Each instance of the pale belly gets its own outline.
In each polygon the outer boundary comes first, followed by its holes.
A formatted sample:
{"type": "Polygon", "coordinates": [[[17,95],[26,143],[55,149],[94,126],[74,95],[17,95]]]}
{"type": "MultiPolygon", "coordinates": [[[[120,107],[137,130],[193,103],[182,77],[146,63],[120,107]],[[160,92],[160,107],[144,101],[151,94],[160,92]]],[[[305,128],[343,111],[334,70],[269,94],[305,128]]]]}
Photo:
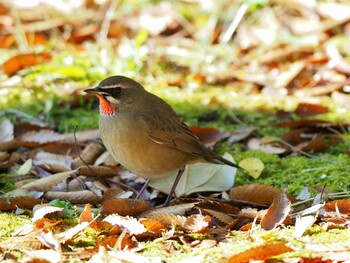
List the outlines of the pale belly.
{"type": "Polygon", "coordinates": [[[188,163],[193,162],[193,157],[177,150],[157,143],[148,138],[148,135],[143,124],[136,121],[126,122],[119,118],[106,116],[105,117],[101,116],[100,123],[101,138],[110,154],[122,165],[127,169],[141,177],[149,179],[157,179],[165,177],[184,167],[188,163]],[[115,118],[112,122],[106,118],[115,118]]]}

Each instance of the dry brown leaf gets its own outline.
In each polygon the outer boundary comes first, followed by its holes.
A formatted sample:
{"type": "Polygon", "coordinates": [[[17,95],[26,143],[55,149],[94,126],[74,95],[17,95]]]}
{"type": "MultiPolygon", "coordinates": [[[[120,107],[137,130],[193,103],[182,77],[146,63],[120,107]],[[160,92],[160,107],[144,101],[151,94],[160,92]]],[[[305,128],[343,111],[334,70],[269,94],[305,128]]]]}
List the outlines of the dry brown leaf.
{"type": "Polygon", "coordinates": [[[2,68],[5,74],[10,75],[11,75],[22,69],[26,67],[44,63],[50,60],[52,56],[48,53],[40,53],[36,54],[32,53],[30,54],[23,54],[17,55],[9,59],[3,63],[2,68]]]}
{"type": "Polygon", "coordinates": [[[118,175],[121,170],[121,169],[116,166],[103,166],[89,165],[89,167],[88,167],[85,165],[78,167],[79,174],[84,176],[91,177],[99,176],[101,178],[111,178],[118,175]]]}
{"type": "Polygon", "coordinates": [[[329,112],[329,108],[326,106],[314,104],[306,103],[299,103],[295,111],[296,114],[303,117],[313,116],[316,115],[329,112]]]}
{"type": "MultiPolygon", "coordinates": [[[[97,241],[96,246],[96,247],[100,247],[100,246],[108,248],[115,247],[115,246],[117,243],[119,237],[117,236],[108,236],[104,238],[101,238],[103,239],[97,241]]],[[[138,243],[132,240],[132,236],[130,234],[126,233],[120,243],[117,249],[119,250],[123,250],[135,247],[137,244],[138,243]]],[[[130,262],[132,262],[132,261],[127,260],[130,262]]],[[[133,262],[138,262],[139,261],[135,261],[133,262]]],[[[121,258],[117,259],[120,260],[120,259],[121,258]]]]}
{"type": "Polygon", "coordinates": [[[346,199],[342,200],[336,200],[329,202],[326,203],[324,207],[326,211],[339,211],[340,213],[350,215],[350,199],[346,199]]]}
{"type": "Polygon", "coordinates": [[[164,207],[158,207],[154,209],[144,212],[138,216],[141,217],[148,217],[153,216],[159,214],[166,214],[181,215],[185,215],[185,212],[191,209],[197,204],[200,202],[194,202],[192,203],[186,203],[164,207]]]}
{"type": "Polygon", "coordinates": [[[325,121],[321,120],[311,119],[302,119],[300,120],[294,120],[281,122],[275,125],[278,127],[291,128],[314,127],[321,128],[330,128],[338,130],[349,127],[349,124],[339,124],[325,121]]]}
{"type": "Polygon", "coordinates": [[[0,197],[0,211],[13,211],[17,209],[18,207],[24,209],[31,209],[36,205],[41,203],[42,201],[43,200],[39,199],[29,196],[19,196],[15,197],[0,197]]]}
{"type": "Polygon", "coordinates": [[[199,204],[195,206],[198,208],[205,209],[209,209],[221,212],[228,214],[238,214],[240,210],[240,209],[231,204],[227,203],[226,203],[223,201],[219,201],[207,200],[209,201],[205,201],[198,203],[199,204]]]}
{"type": "Polygon", "coordinates": [[[171,226],[175,227],[180,226],[182,227],[186,221],[187,218],[184,216],[177,215],[173,214],[166,214],[156,213],[148,217],[147,218],[156,220],[167,226],[171,226]]]}
{"type": "Polygon", "coordinates": [[[201,209],[201,212],[205,214],[209,214],[212,218],[213,217],[218,220],[225,224],[228,224],[232,222],[234,218],[226,213],[211,209],[201,209]]]}
{"type": "MultiPolygon", "coordinates": [[[[61,142],[55,142],[49,143],[45,145],[41,148],[44,152],[55,154],[64,155],[68,155],[74,157],[78,155],[77,149],[77,145],[75,143],[65,142],[59,141],[61,142]]],[[[62,134],[63,136],[65,135],[63,134],[62,134]]]]}
{"type": "Polygon", "coordinates": [[[51,130],[43,129],[44,130],[35,131],[31,131],[24,134],[19,138],[19,142],[22,146],[27,147],[35,147],[43,145],[49,143],[57,141],[63,140],[64,137],[62,135],[55,132],[51,130]]]}
{"type": "Polygon", "coordinates": [[[12,139],[12,140],[4,142],[1,142],[0,145],[0,151],[10,151],[14,150],[19,147],[19,145],[17,139],[12,139]]]}
{"type": "Polygon", "coordinates": [[[272,204],[263,218],[260,223],[261,227],[266,230],[270,230],[274,228],[285,220],[289,213],[291,209],[291,203],[287,196],[285,192],[281,190],[281,191],[276,195],[272,204]]]}
{"type": "Polygon", "coordinates": [[[0,162],[7,162],[9,160],[10,156],[10,154],[6,152],[0,152],[0,162]]]}
{"type": "Polygon", "coordinates": [[[306,141],[306,138],[305,138],[301,135],[310,131],[310,128],[298,128],[289,131],[284,134],[281,139],[286,142],[292,145],[296,145],[306,141]]]}
{"type": "Polygon", "coordinates": [[[223,132],[211,127],[207,127],[191,126],[190,128],[193,133],[199,138],[202,143],[207,145],[212,144],[214,144],[220,141],[225,138],[229,137],[230,135],[231,134],[227,131],[223,132]]]}
{"type": "MultiPolygon", "coordinates": [[[[36,45],[40,45],[45,43],[46,41],[46,37],[44,34],[40,33],[33,33],[27,32],[24,34],[27,42],[30,46],[36,45]]],[[[15,45],[16,41],[16,37],[13,35],[7,35],[0,38],[0,48],[4,48],[6,49],[11,47],[15,45]]]]}
{"type": "Polygon", "coordinates": [[[107,216],[103,221],[107,222],[113,225],[117,225],[127,230],[129,233],[134,235],[141,234],[147,231],[146,227],[136,219],[128,216],[121,216],[116,214],[112,214],[112,215],[107,216]]]}
{"type": "Polygon", "coordinates": [[[267,260],[274,256],[293,251],[292,249],[286,246],[284,242],[281,242],[277,243],[272,243],[259,246],[251,248],[247,250],[237,254],[231,257],[228,261],[228,263],[241,263],[250,262],[250,260],[267,260]]]}
{"type": "Polygon", "coordinates": [[[161,221],[154,218],[140,218],[139,221],[141,223],[146,227],[148,231],[155,232],[160,231],[167,228],[167,226],[161,222],[161,221]]]}
{"type": "Polygon", "coordinates": [[[90,204],[86,204],[84,208],[84,210],[80,215],[79,219],[79,223],[88,222],[90,222],[90,227],[94,229],[99,232],[102,232],[101,227],[100,229],[96,220],[94,220],[94,217],[91,209],[91,205],[90,204]]]}
{"type": "Polygon", "coordinates": [[[76,157],[73,162],[73,167],[74,169],[84,165],[89,164],[89,165],[94,164],[94,163],[99,156],[103,153],[104,149],[104,148],[100,143],[96,142],[91,142],[93,143],[88,144],[85,148],[81,154],[81,159],[80,157],[76,157]],[[84,161],[84,162],[81,160],[82,158],[84,161]]]}
{"type": "Polygon", "coordinates": [[[53,187],[66,180],[70,177],[74,176],[77,174],[77,170],[72,170],[74,171],[69,171],[55,174],[42,178],[30,183],[23,186],[22,187],[22,188],[31,190],[35,191],[44,192],[51,190],[53,187]]]}
{"type": "Polygon", "coordinates": [[[91,140],[95,140],[100,138],[100,133],[98,129],[93,130],[81,131],[75,133],[75,135],[74,137],[74,133],[67,133],[63,135],[64,137],[64,141],[67,142],[75,143],[75,137],[77,142],[82,142],[91,140]]]}
{"type": "Polygon", "coordinates": [[[341,139],[336,135],[325,135],[321,134],[316,136],[309,142],[305,146],[301,147],[301,151],[308,152],[314,152],[323,150],[328,148],[332,145],[338,143],[341,139]]]}
{"type": "MultiPolygon", "coordinates": [[[[232,188],[229,195],[231,200],[232,199],[243,200],[255,203],[262,204],[266,204],[271,205],[276,195],[278,195],[280,191],[280,189],[275,188],[269,185],[257,184],[247,184],[249,185],[244,185],[232,188]]],[[[292,203],[295,201],[295,198],[289,195],[288,197],[292,203]]]]}
{"type": "Polygon", "coordinates": [[[33,209],[33,216],[32,221],[34,222],[45,217],[46,215],[59,212],[61,212],[65,209],[59,207],[53,206],[49,204],[37,204],[33,209]]]}
{"type": "Polygon", "coordinates": [[[205,216],[201,214],[193,214],[186,219],[183,225],[183,227],[187,232],[194,233],[203,233],[208,227],[211,220],[211,217],[209,216],[205,216]]]}
{"type": "MultiPolygon", "coordinates": [[[[37,232],[33,232],[26,236],[16,237],[8,237],[7,236],[6,241],[2,241],[1,246],[2,249],[14,250],[25,251],[29,251],[38,250],[44,248],[44,245],[36,238],[37,232]]],[[[12,261],[15,262],[19,262],[17,261],[12,261]]]]}
{"type": "Polygon", "coordinates": [[[150,205],[146,202],[142,200],[120,199],[113,198],[104,201],[101,208],[101,214],[114,214],[116,213],[123,216],[129,215],[132,216],[137,215],[145,211],[147,211],[151,209],[150,205]]]}
{"type": "Polygon", "coordinates": [[[72,203],[73,204],[83,204],[87,203],[96,204],[100,203],[102,198],[99,196],[88,190],[82,190],[84,191],[68,192],[61,192],[49,191],[44,194],[44,198],[48,200],[52,200],[56,199],[65,200],[72,203]]]}
{"type": "Polygon", "coordinates": [[[37,153],[34,160],[34,164],[41,167],[42,168],[53,173],[58,173],[63,172],[70,171],[72,167],[73,159],[69,156],[54,154],[41,151],[37,153]]]}

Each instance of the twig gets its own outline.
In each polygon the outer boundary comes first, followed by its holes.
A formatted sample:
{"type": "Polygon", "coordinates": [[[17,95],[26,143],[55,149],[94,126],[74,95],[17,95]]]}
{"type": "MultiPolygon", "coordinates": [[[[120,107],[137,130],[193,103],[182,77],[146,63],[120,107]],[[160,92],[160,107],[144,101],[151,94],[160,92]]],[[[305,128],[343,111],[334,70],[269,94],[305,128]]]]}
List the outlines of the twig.
{"type": "Polygon", "coordinates": [[[111,20],[112,20],[116,10],[118,9],[117,6],[118,2],[121,2],[118,4],[122,4],[122,1],[114,0],[112,0],[110,5],[106,12],[102,22],[101,28],[98,38],[101,42],[106,41],[108,34],[111,22],[111,20]]]}
{"type": "Polygon", "coordinates": [[[244,4],[240,6],[236,14],[231,23],[224,34],[223,33],[221,39],[220,37],[220,42],[223,43],[227,43],[232,37],[238,26],[245,14],[249,7],[250,6],[246,3],[244,3],[244,4]]]}

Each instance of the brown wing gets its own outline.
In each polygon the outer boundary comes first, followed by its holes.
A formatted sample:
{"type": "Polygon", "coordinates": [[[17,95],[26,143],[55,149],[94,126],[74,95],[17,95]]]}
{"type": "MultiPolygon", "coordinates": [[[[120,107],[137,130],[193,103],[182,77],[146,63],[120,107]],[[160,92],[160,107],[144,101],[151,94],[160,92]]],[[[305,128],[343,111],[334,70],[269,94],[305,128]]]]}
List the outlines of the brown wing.
{"type": "Polygon", "coordinates": [[[168,112],[168,115],[161,112],[148,112],[141,115],[142,120],[147,124],[148,130],[148,135],[150,139],[156,143],[166,146],[174,148],[180,151],[195,155],[201,156],[205,154],[207,150],[200,142],[198,138],[193,134],[186,124],[182,123],[178,117],[175,113],[168,112]]]}

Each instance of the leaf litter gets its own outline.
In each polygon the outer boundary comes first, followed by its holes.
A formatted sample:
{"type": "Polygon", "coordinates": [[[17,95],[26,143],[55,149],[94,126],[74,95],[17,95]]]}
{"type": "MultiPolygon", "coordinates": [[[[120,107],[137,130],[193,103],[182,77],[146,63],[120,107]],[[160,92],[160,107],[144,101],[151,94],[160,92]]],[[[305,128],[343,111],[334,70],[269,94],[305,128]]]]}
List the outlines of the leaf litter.
{"type": "MultiPolygon", "coordinates": [[[[268,260],[280,254],[304,262],[346,261],[348,250],[346,242],[332,242],[326,239],[321,244],[309,241],[319,231],[329,234],[337,230],[348,231],[348,193],[321,193],[297,202],[293,197],[272,186],[257,184],[259,178],[269,176],[269,163],[256,153],[261,152],[283,158],[290,156],[303,155],[311,159],[320,151],[333,151],[334,147],[346,141],[349,126],[346,111],[348,104],[349,51],[343,48],[345,41],[335,42],[339,31],[347,32],[350,15],[345,3],[305,3],[301,2],[251,5],[235,3],[228,5],[232,10],[240,10],[236,15],[229,14],[223,6],[211,2],[179,3],[187,7],[180,12],[169,3],[156,4],[117,18],[113,17],[115,2],[98,3],[89,0],[79,19],[66,14],[48,21],[35,16],[16,6],[21,22],[21,38],[6,26],[1,28],[0,48],[11,51],[1,57],[4,76],[1,102],[7,105],[20,104],[34,98],[44,105],[36,119],[19,111],[6,111],[0,125],[0,171],[9,179],[16,182],[18,189],[0,196],[0,209],[26,215],[34,208],[34,229],[20,237],[8,237],[0,247],[6,257],[13,257],[12,251],[17,248],[29,260],[47,260],[57,262],[73,257],[94,261],[121,259],[133,262],[149,262],[150,255],[159,262],[173,255],[191,260],[208,261],[247,262],[252,259],[268,260]],[[150,73],[144,80],[147,87],[156,80],[176,90],[173,94],[159,89],[157,94],[175,98],[187,92],[197,95],[197,100],[207,106],[217,105],[237,109],[253,105],[257,109],[282,109],[279,126],[286,132],[277,136],[264,132],[271,123],[264,127],[254,121],[240,129],[192,126],[193,131],[214,150],[226,140],[231,144],[235,143],[255,154],[244,159],[239,155],[237,162],[250,169],[254,184],[233,187],[237,176],[244,172],[206,166],[196,169],[191,167],[177,195],[190,198],[178,198],[167,208],[154,207],[164,201],[164,195],[144,194],[148,202],[123,199],[119,196],[131,196],[140,185],[120,177],[124,169],[110,161],[98,139],[98,130],[78,131],[75,135],[67,132],[67,127],[74,124],[64,111],[64,106],[73,109],[82,105],[91,108],[91,100],[75,91],[96,82],[106,75],[116,71],[131,76],[139,76],[148,55],[153,58],[147,62],[150,73]],[[61,105],[59,120],[54,129],[43,120],[49,120],[57,94],[75,97],[61,105]],[[231,242],[241,241],[242,247],[214,253],[195,254],[206,246],[217,250],[231,242]],[[202,95],[198,93],[208,85],[225,86],[231,92],[223,94],[224,88],[202,95]],[[51,201],[57,204],[56,199],[65,200],[77,205],[73,208],[67,202],[62,209],[46,204],[51,201]],[[87,51],[100,54],[94,63],[83,59],[87,51]],[[326,121],[321,118],[336,111],[340,121],[326,121]],[[292,256],[300,247],[313,254],[292,256]],[[52,50],[42,52],[50,37],[52,50]],[[152,252],[152,240],[163,252],[152,252]],[[164,76],[159,76],[157,63],[162,63],[164,76]],[[195,180],[201,170],[205,170],[202,182],[195,180]],[[74,55],[62,52],[62,46],[75,51],[74,55]],[[108,60],[111,54],[117,54],[124,59],[108,60]],[[204,49],[193,50],[193,46],[200,41],[204,49]],[[208,20],[207,14],[198,10],[212,10],[212,17],[208,20]],[[197,9],[196,15],[189,19],[193,6],[197,9]],[[79,222],[73,219],[78,212],[82,212],[79,222]],[[79,252],[71,252],[72,246],[79,248],[79,252]],[[115,189],[113,194],[107,192],[108,187],[115,189]],[[23,95],[16,95],[19,86],[23,95]],[[218,195],[207,195],[214,190],[218,195]],[[333,195],[342,200],[332,200],[333,195]],[[97,42],[104,42],[102,49],[97,42]],[[257,100],[261,93],[264,99],[257,100]]],[[[0,5],[4,20],[15,28],[17,20],[5,5],[0,5]]],[[[166,182],[157,187],[166,193],[172,182],[166,182]]],[[[79,115],[79,124],[94,118],[89,113],[89,119],[79,115]]],[[[39,6],[38,11],[46,10],[47,6],[39,6]]],[[[70,11],[80,10],[70,5],[70,11]]],[[[322,173],[322,179],[331,176],[322,173]]]]}

